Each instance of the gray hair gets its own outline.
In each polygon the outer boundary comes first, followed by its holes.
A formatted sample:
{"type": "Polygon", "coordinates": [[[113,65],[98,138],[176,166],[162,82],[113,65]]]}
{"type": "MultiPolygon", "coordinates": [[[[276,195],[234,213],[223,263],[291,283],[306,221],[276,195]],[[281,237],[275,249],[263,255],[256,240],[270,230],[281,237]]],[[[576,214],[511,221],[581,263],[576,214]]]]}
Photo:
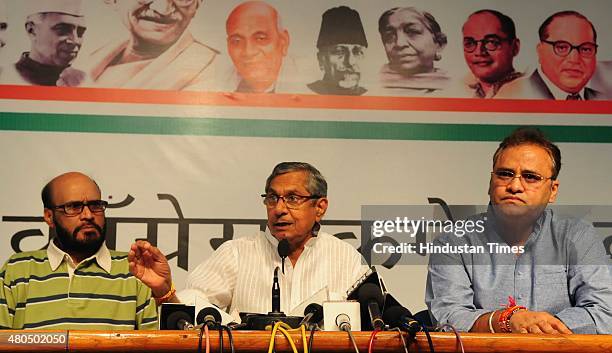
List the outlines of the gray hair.
{"type": "Polygon", "coordinates": [[[272,172],[266,181],[265,190],[266,194],[269,191],[272,180],[280,175],[292,172],[300,172],[302,171],[308,173],[308,182],[307,189],[310,194],[322,197],[327,197],[327,183],[320,171],[310,164],[305,162],[281,162],[275,166],[272,172]]]}

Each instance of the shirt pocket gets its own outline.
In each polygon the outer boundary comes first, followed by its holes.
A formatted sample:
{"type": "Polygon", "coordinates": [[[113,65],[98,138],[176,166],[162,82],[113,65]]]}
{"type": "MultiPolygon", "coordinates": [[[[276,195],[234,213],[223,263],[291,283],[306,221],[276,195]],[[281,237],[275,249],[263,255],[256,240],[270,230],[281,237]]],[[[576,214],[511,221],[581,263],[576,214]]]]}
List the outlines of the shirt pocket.
{"type": "Polygon", "coordinates": [[[541,286],[545,285],[550,286],[560,286],[567,287],[568,280],[567,273],[565,267],[557,266],[537,266],[535,272],[535,280],[536,286],[541,286]]]}
{"type": "Polygon", "coordinates": [[[542,266],[537,266],[535,272],[535,301],[538,303],[537,308],[538,311],[546,311],[554,314],[570,306],[571,306],[570,297],[568,290],[568,279],[565,267],[556,266],[552,267],[542,266]]]}

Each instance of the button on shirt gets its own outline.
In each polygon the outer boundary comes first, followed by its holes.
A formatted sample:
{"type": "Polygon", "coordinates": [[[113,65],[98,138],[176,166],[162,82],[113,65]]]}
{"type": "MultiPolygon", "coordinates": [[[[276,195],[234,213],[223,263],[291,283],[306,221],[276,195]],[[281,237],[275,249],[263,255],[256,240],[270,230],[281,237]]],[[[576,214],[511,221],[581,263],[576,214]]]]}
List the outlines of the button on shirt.
{"type": "MultiPolygon", "coordinates": [[[[281,266],[281,259],[277,251],[278,241],[267,231],[248,237],[240,238],[226,242],[217,249],[209,259],[198,266],[187,276],[186,289],[177,294],[183,303],[191,304],[195,301],[212,303],[232,314],[236,319],[239,312],[266,313],[271,311],[271,292],[274,269],[281,266]]],[[[281,289],[281,310],[287,314],[322,290],[329,293],[346,297],[346,292],[368,268],[361,263],[361,255],[349,244],[327,233],[319,232],[318,236],[310,238],[294,267],[289,259],[285,259],[285,273],[279,272],[279,282],[281,289]]]]}
{"type": "MultiPolygon", "coordinates": [[[[534,230],[525,244],[524,253],[519,255],[490,252],[487,243],[506,244],[493,229],[494,216],[490,210],[486,215],[487,223],[485,232],[457,237],[453,235],[444,235],[435,240],[436,245],[446,244],[484,246],[487,251],[483,254],[431,254],[426,291],[426,302],[434,320],[441,324],[451,324],[461,331],[468,331],[481,315],[501,308],[508,303],[508,297],[513,296],[517,303],[533,311],[544,311],[556,316],[574,333],[612,333],[612,266],[600,239],[591,224],[574,219],[561,217],[547,208],[534,226],[534,230]]],[[[482,219],[486,214],[477,216],[482,219]]]]}

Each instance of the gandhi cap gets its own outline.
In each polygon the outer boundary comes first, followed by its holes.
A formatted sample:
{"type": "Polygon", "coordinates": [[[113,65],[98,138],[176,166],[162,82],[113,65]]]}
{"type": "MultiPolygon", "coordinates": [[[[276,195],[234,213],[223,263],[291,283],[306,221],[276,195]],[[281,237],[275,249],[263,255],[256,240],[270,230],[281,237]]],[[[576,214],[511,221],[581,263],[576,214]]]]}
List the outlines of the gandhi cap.
{"type": "Polygon", "coordinates": [[[368,47],[367,41],[359,13],[355,10],[345,6],[340,6],[329,9],[323,13],[321,26],[317,43],[317,48],[321,48],[326,46],[340,44],[356,44],[368,47]]]}
{"type": "Polygon", "coordinates": [[[82,4],[82,0],[25,0],[24,4],[26,11],[26,15],[31,15],[39,13],[57,13],[70,15],[78,17],[83,17],[82,4]]]}

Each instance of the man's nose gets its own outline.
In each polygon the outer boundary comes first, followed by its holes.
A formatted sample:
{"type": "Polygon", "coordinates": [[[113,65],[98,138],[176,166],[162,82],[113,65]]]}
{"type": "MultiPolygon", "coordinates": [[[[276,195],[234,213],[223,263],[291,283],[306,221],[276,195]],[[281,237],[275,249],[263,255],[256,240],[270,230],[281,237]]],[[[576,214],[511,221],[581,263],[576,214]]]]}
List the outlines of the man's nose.
{"type": "Polygon", "coordinates": [[[569,53],[566,57],[566,61],[577,62],[581,61],[581,57],[579,53],[579,49],[577,48],[572,48],[569,53]]]}
{"type": "Polygon", "coordinates": [[[154,0],[149,3],[149,8],[162,15],[168,15],[174,12],[175,8],[174,1],[172,0],[154,0]]]}
{"type": "Polygon", "coordinates": [[[516,176],[508,183],[507,188],[507,190],[511,191],[512,193],[516,193],[523,192],[524,190],[523,182],[522,181],[522,177],[516,176]]]}
{"type": "Polygon", "coordinates": [[[71,44],[80,45],[82,42],[82,36],[79,36],[78,29],[79,28],[76,28],[70,32],[66,37],[66,42],[70,43],[71,44]]]}
{"type": "Polygon", "coordinates": [[[251,57],[255,56],[258,52],[258,46],[253,41],[249,40],[245,40],[244,47],[244,49],[242,53],[244,57],[251,57]]]}
{"type": "Polygon", "coordinates": [[[346,68],[352,68],[356,65],[357,61],[356,55],[351,52],[349,52],[345,57],[345,61],[344,63],[346,68]]]}
{"type": "Polygon", "coordinates": [[[477,52],[482,55],[488,55],[488,49],[486,49],[485,43],[481,41],[477,43],[477,52]]]}
{"type": "Polygon", "coordinates": [[[275,212],[278,214],[283,214],[288,212],[288,209],[284,199],[283,198],[279,198],[274,208],[275,212]]]}
{"type": "Polygon", "coordinates": [[[87,205],[84,205],[81,213],[80,216],[81,219],[93,219],[93,214],[87,205]]]}

